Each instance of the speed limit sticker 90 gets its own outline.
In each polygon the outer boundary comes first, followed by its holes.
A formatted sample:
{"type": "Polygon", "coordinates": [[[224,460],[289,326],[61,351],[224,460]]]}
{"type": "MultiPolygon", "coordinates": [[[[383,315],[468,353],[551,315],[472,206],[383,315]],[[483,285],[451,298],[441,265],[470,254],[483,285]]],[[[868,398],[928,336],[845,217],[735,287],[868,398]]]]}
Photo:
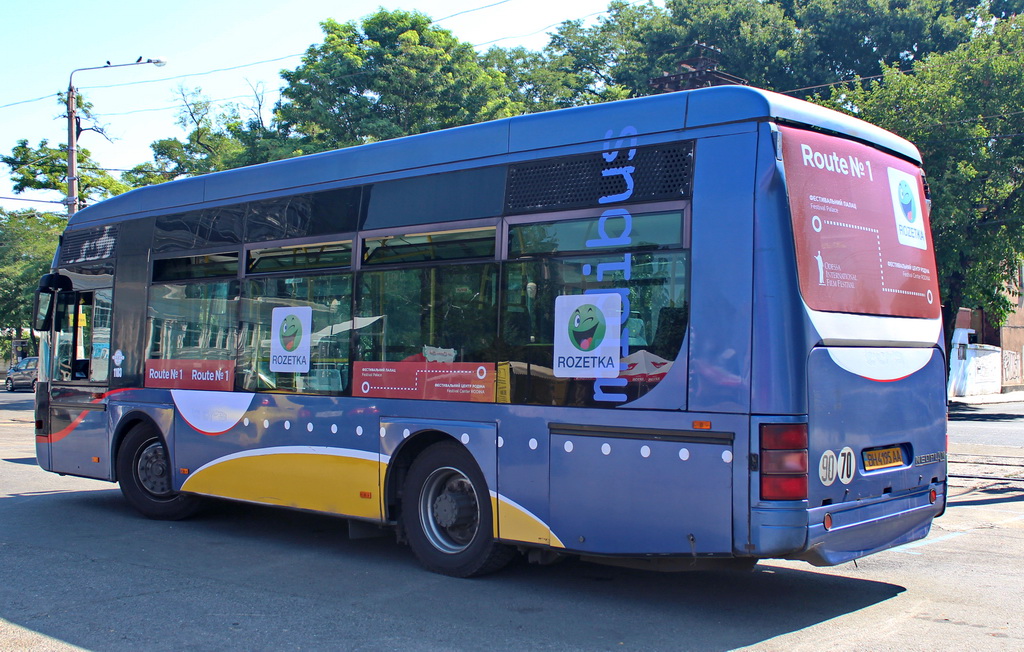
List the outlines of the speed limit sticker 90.
{"type": "Polygon", "coordinates": [[[837,478],[845,485],[852,481],[856,471],[856,457],[851,447],[845,447],[837,454],[831,450],[827,450],[822,454],[819,464],[819,480],[825,486],[831,486],[837,478]]]}

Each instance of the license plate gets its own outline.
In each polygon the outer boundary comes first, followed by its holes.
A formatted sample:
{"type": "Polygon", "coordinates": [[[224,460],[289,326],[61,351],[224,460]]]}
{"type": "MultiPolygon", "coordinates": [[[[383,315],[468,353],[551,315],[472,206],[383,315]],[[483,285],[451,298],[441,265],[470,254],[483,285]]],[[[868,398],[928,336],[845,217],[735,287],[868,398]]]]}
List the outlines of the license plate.
{"type": "Polygon", "coordinates": [[[903,452],[902,447],[897,446],[887,448],[863,451],[864,463],[864,468],[868,471],[904,465],[903,452]]]}

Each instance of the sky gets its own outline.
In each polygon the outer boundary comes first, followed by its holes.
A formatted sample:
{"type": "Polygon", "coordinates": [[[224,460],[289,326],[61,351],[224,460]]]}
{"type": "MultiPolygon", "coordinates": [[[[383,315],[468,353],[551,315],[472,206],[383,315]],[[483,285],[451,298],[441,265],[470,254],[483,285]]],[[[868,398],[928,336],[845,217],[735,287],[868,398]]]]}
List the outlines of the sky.
{"type": "MultiPolygon", "coordinates": [[[[254,88],[262,88],[266,106],[272,106],[283,83],[279,71],[297,67],[306,48],[324,39],[319,23],[330,17],[340,22],[357,21],[381,8],[421,11],[482,52],[493,46],[541,49],[561,21],[583,19],[588,25],[600,19],[610,0],[390,0],[376,4],[353,0],[179,0],[169,4],[99,0],[5,0],[0,11],[0,151],[8,155],[21,138],[34,147],[45,139],[53,147],[67,142],[67,121],[55,94],[67,90],[72,70],[160,58],[168,61],[165,66],[143,65],[74,72],[74,84],[92,105],[95,116],[113,142],[90,130],[83,133],[78,142],[100,166],[114,170],[127,169],[153,158],[149,145],[159,139],[187,135],[176,123],[181,104],[179,89],[201,89],[206,98],[251,106],[254,88]]],[[[0,166],[0,207],[63,212],[61,204],[21,200],[28,199],[59,201],[64,198],[53,192],[13,193],[8,166],[0,166]]]]}

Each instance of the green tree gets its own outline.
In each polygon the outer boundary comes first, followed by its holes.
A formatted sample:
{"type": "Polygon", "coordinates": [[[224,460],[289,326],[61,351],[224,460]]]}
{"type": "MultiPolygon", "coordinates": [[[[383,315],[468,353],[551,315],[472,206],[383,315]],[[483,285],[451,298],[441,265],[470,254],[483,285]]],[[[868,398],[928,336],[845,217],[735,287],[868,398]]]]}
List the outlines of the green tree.
{"type": "Polygon", "coordinates": [[[216,111],[210,100],[203,96],[201,89],[187,90],[180,87],[178,91],[182,103],[177,122],[180,127],[188,131],[186,139],[167,138],[156,141],[150,145],[154,155],[154,162],[143,164],[132,169],[124,178],[135,186],[148,185],[180,176],[192,176],[237,167],[236,159],[242,156],[245,146],[234,134],[240,120],[237,108],[232,107],[225,111],[216,111]]]}
{"type": "Polygon", "coordinates": [[[49,271],[59,237],[66,223],[66,217],[50,213],[39,213],[33,210],[9,211],[0,209],[0,333],[20,336],[30,328],[33,295],[41,276],[49,271]]]}
{"type": "Polygon", "coordinates": [[[1020,292],[1018,273],[1024,252],[1024,137],[1018,125],[1024,113],[1024,69],[1019,60],[1024,48],[1024,19],[1013,18],[996,22],[993,27],[950,53],[931,55],[913,65],[911,74],[900,73],[897,64],[885,70],[883,79],[866,85],[852,84],[834,90],[826,103],[906,137],[920,147],[931,190],[932,204],[931,216],[947,335],[951,335],[956,312],[961,307],[982,308],[997,323],[1001,323],[1013,306],[1006,290],[1020,292]]]}
{"type": "Polygon", "coordinates": [[[492,48],[486,55],[485,60],[504,74],[512,91],[514,100],[528,112],[552,110],[649,94],[648,80],[662,74],[660,54],[668,53],[669,67],[676,65],[672,54],[678,43],[678,28],[670,23],[667,11],[652,4],[634,5],[616,0],[609,5],[609,13],[591,26],[585,28],[582,21],[566,21],[561,25],[540,53],[521,48],[492,48]]]}
{"type": "Polygon", "coordinates": [[[503,75],[495,69],[485,67],[471,45],[458,41],[449,31],[433,26],[430,18],[417,12],[381,10],[363,20],[361,25],[327,20],[321,24],[325,34],[324,43],[310,46],[297,69],[281,73],[287,83],[276,111],[280,132],[301,140],[301,147],[293,148],[294,153],[308,153],[425,132],[514,115],[522,111],[512,100],[503,75]]]}
{"type": "MultiPolygon", "coordinates": [[[[677,46],[685,46],[697,42],[713,46],[722,52],[716,56],[721,70],[745,79],[752,85],[768,89],[785,90],[804,85],[805,80],[797,75],[798,63],[804,56],[804,44],[803,33],[792,16],[788,16],[778,3],[759,0],[669,0],[666,5],[671,15],[671,22],[678,27],[677,46]]],[[[666,57],[662,55],[658,59],[667,64],[666,57]]],[[[672,58],[686,58],[674,53],[672,58]]]]}
{"type": "Polygon", "coordinates": [[[668,0],[665,7],[613,0],[607,16],[586,28],[577,20],[563,24],[539,57],[510,50],[488,56],[532,100],[527,107],[551,107],[650,94],[649,80],[680,71],[680,61],[708,54],[718,60],[718,69],[746,80],[752,85],[773,90],[790,91],[852,78],[879,75],[883,67],[897,62],[907,65],[932,51],[948,51],[969,40],[973,29],[986,15],[969,0],[668,0]]]}
{"type": "Polygon", "coordinates": [[[970,39],[978,11],[973,5],[963,6],[954,0],[805,0],[796,2],[792,14],[803,37],[805,52],[795,71],[807,85],[845,79],[858,75],[863,77],[881,74],[883,67],[895,64],[907,65],[931,52],[947,52],[970,39]]]}
{"type": "MultiPolygon", "coordinates": [[[[53,148],[45,138],[35,147],[30,146],[28,139],[20,139],[9,155],[0,155],[0,161],[9,167],[14,193],[20,193],[29,190],[54,190],[66,197],[68,188],[67,170],[68,152],[66,143],[53,148]]],[[[91,159],[90,152],[79,144],[77,151],[80,201],[103,199],[129,190],[130,186],[110,174],[91,159]]],[[[78,136],[87,131],[93,131],[105,137],[104,129],[99,126],[81,128],[83,120],[95,122],[92,112],[92,105],[80,93],[77,97],[78,136]]],[[[58,94],[58,99],[62,107],[66,106],[66,94],[58,94]]]]}
{"type": "MultiPolygon", "coordinates": [[[[20,139],[9,155],[0,155],[0,161],[9,167],[14,193],[21,193],[27,190],[52,190],[66,196],[68,188],[67,179],[67,148],[66,143],[53,148],[45,138],[35,147],[30,146],[27,139],[20,139]]],[[[91,159],[89,150],[78,147],[79,195],[84,200],[94,201],[122,193],[130,189],[128,185],[110,174],[91,159]]]]}

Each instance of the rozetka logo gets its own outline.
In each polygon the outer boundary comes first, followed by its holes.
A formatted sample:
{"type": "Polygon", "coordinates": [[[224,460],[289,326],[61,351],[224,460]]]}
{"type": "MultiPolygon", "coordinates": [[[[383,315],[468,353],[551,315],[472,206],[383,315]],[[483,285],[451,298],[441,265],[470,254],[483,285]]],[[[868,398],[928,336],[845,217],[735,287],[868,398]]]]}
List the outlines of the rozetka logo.
{"type": "Polygon", "coordinates": [[[295,351],[302,339],[302,326],[298,317],[293,314],[289,314],[282,321],[279,333],[282,348],[289,352],[295,351]]]}
{"type": "Polygon", "coordinates": [[[568,329],[569,339],[578,350],[586,352],[591,351],[600,346],[605,336],[606,330],[606,322],[603,314],[594,304],[585,304],[576,309],[569,320],[568,329]]]}
{"type": "Polygon", "coordinates": [[[916,212],[914,204],[914,198],[912,190],[906,180],[900,180],[898,186],[898,198],[902,212],[908,222],[912,223],[916,221],[916,212]]]}

